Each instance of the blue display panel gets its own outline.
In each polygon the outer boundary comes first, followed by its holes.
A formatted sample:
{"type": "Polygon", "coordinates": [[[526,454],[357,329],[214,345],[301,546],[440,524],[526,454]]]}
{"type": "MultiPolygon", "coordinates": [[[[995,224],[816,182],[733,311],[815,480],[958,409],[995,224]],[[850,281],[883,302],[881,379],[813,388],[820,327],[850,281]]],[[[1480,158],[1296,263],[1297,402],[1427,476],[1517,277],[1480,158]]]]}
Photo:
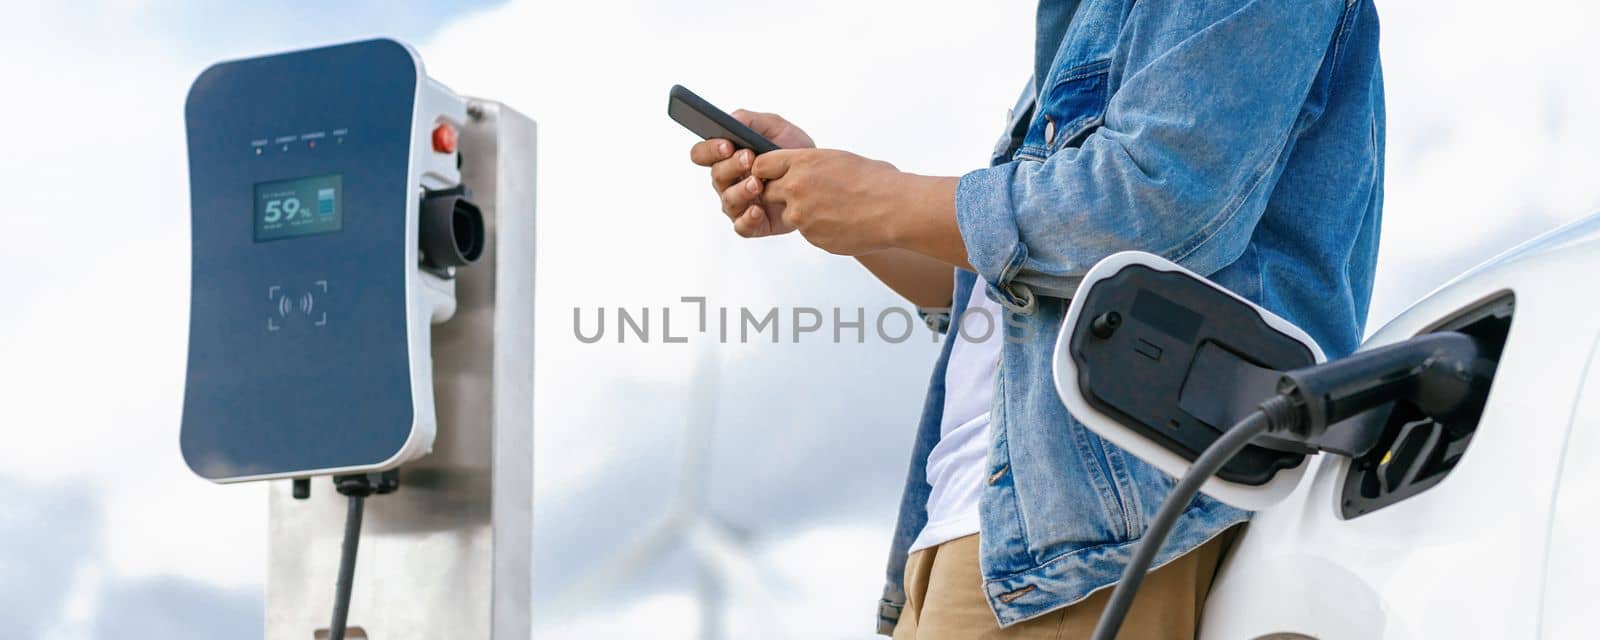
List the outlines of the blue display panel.
{"type": "Polygon", "coordinates": [[[224,480],[381,464],[402,450],[414,424],[407,326],[407,272],[414,268],[414,247],[407,253],[407,207],[415,196],[409,187],[414,102],[420,75],[409,50],[391,40],[365,42],[219,64],[205,71],[192,86],[186,107],[192,231],[191,315],[181,443],[186,462],[202,477],[224,480]],[[290,194],[299,201],[295,221],[308,209],[314,215],[301,225],[273,225],[271,200],[285,222],[290,194]],[[326,189],[333,189],[332,213],[320,218],[326,189]]]}
{"type": "Polygon", "coordinates": [[[339,231],[342,227],[340,195],[342,188],[342,177],[339,173],[325,176],[259,183],[255,185],[254,239],[258,242],[339,231]]]}

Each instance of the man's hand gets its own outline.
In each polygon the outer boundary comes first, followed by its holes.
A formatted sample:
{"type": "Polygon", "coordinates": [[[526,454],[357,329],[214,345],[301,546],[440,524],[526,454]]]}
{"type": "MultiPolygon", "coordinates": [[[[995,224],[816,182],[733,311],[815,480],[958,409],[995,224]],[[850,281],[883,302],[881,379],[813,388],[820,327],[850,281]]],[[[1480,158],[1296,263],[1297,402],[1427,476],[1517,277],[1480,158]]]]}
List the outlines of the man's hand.
{"type": "MultiPolygon", "coordinates": [[[[712,184],[721,199],[722,211],[733,222],[735,232],[744,237],[759,237],[792,232],[795,228],[783,222],[784,205],[767,203],[761,196],[762,184],[749,174],[754,162],[754,153],[747,149],[734,152],[732,143],[723,139],[711,139],[696,144],[690,149],[691,160],[696,164],[711,168],[712,184]]],[[[804,131],[777,115],[736,110],[729,115],[784,149],[801,149],[814,148],[815,144],[804,131]]]]}
{"type": "Polygon", "coordinates": [[[897,170],[893,165],[837,150],[786,150],[768,152],[756,158],[751,169],[752,177],[766,183],[757,185],[772,210],[782,205],[781,221],[784,226],[798,229],[808,242],[829,252],[842,255],[859,255],[892,247],[891,222],[897,206],[905,204],[903,190],[908,175],[897,170]]]}
{"type": "MultiPolygon", "coordinates": [[[[859,256],[890,248],[904,249],[950,265],[971,269],[955,218],[955,191],[959,178],[923,176],[900,172],[892,165],[836,150],[817,150],[808,134],[778,115],[737,110],[731,115],[782,148],[756,157],[749,149],[735,152],[729,140],[713,139],[694,144],[690,153],[693,163],[711,168],[712,184],[721,199],[722,209],[739,235],[746,237],[772,236],[799,229],[810,243],[832,253],[859,256]]],[[[912,297],[949,301],[941,287],[950,280],[938,269],[916,269],[920,275],[939,275],[938,292],[912,297]]],[[[890,283],[897,291],[909,288],[890,283]]]]}

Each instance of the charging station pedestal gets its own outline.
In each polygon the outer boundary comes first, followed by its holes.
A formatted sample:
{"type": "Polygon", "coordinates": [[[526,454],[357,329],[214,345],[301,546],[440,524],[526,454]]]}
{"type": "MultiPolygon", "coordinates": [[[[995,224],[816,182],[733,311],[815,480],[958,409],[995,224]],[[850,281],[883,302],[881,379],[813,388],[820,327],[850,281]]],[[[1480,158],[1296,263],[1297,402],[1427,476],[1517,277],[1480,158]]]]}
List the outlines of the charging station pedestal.
{"type": "MultiPolygon", "coordinates": [[[[368,500],[346,636],[352,640],[523,639],[531,636],[532,455],[536,128],[532,120],[494,101],[467,99],[467,121],[460,131],[461,179],[482,211],[488,239],[477,265],[456,271],[456,314],[449,322],[432,326],[432,382],[438,427],[432,453],[401,466],[399,491],[368,500]]],[[[328,637],[329,609],[334,600],[346,499],[323,477],[314,479],[309,499],[294,499],[290,480],[274,480],[270,489],[269,550],[265,629],[266,640],[309,640],[328,637]]]]}

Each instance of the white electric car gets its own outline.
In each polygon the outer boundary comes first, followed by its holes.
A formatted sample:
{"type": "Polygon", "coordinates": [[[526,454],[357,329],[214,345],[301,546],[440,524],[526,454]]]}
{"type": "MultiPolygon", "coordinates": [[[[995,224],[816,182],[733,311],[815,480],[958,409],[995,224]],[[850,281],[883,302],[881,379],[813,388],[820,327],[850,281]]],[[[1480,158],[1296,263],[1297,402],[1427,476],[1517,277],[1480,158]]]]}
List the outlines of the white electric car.
{"type": "MultiPolygon", "coordinates": [[[[1595,636],[1592,607],[1600,588],[1600,542],[1589,537],[1600,524],[1600,338],[1600,299],[1590,293],[1591,276],[1600,280],[1600,214],[1543,235],[1465,273],[1412,306],[1374,334],[1361,346],[1361,352],[1444,329],[1472,335],[1498,362],[1476,425],[1442,425],[1399,407],[1388,413],[1372,442],[1336,453],[1326,448],[1255,491],[1213,478],[1204,489],[1221,499],[1259,510],[1221,569],[1203,613],[1201,637],[1210,640],[1271,639],[1575,638],[1595,636]]],[[[1141,437],[1105,418],[1083,422],[1120,444],[1141,437]]],[[[1175,457],[1146,443],[1129,449],[1170,471],[1175,457]]],[[[1057,356],[1057,382],[1064,396],[1075,395],[1062,370],[1072,368],[1064,346],[1057,356]]]]}

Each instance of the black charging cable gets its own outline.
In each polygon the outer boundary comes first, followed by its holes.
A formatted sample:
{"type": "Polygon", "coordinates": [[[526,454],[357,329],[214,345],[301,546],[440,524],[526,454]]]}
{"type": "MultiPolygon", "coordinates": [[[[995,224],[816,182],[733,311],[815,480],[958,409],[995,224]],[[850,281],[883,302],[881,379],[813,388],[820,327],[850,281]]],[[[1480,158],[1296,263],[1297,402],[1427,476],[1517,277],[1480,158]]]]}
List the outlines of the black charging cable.
{"type": "Polygon", "coordinates": [[[1476,339],[1458,332],[1439,332],[1359,353],[1346,358],[1284,373],[1275,394],[1210,444],[1191,465],[1166,498],[1136,548],[1093,633],[1093,640],[1114,640],[1153,561],[1178,520],[1210,477],[1257,437],[1270,432],[1312,444],[1329,426],[1374,407],[1404,399],[1432,418],[1449,420],[1482,409],[1494,368],[1483,359],[1476,339]]]}
{"type": "Polygon", "coordinates": [[[347,497],[346,519],[341,546],[340,560],[335,587],[335,597],[329,631],[329,640],[344,640],[345,637],[361,529],[364,517],[365,499],[370,495],[391,493],[398,488],[398,471],[391,470],[379,473],[336,476],[334,482],[337,492],[347,497]]]}
{"type": "Polygon", "coordinates": [[[345,640],[348,613],[364,510],[365,496],[349,494],[339,567],[337,576],[335,598],[330,626],[330,640],[345,640]]]}
{"type": "Polygon", "coordinates": [[[1162,504],[1137,547],[1098,622],[1092,637],[1096,640],[1114,640],[1157,553],[1176,523],[1208,479],[1260,434],[1282,430],[1273,428],[1282,422],[1293,420],[1297,414],[1290,398],[1280,395],[1271,398],[1236,424],[1210,445],[1191,465],[1162,504]]]}

